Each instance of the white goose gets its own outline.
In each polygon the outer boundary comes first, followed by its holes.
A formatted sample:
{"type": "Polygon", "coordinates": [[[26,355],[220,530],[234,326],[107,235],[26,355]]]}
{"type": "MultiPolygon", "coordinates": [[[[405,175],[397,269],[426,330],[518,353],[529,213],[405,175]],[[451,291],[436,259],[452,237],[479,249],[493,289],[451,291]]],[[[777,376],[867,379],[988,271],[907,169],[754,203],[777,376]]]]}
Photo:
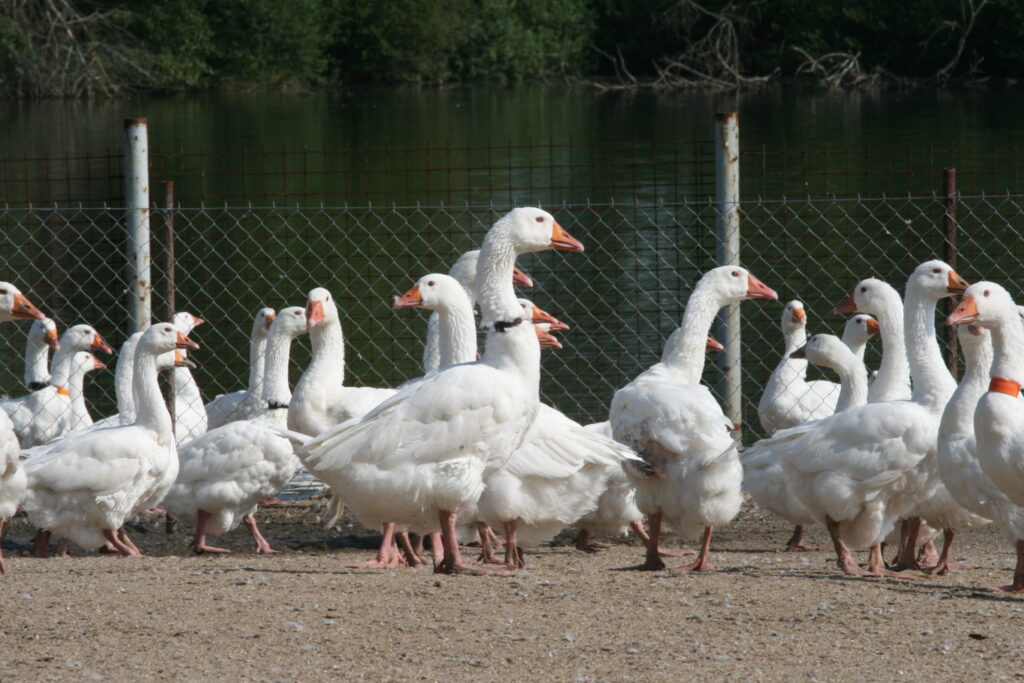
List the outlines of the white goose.
{"type": "Polygon", "coordinates": [[[50,384],[49,355],[49,349],[56,351],[60,348],[57,326],[51,318],[43,318],[34,321],[29,330],[26,346],[24,382],[30,392],[44,388],[50,384]]]}
{"type": "MultiPolygon", "coordinates": [[[[193,377],[188,364],[180,363],[173,367],[173,385],[174,389],[173,406],[176,444],[181,445],[191,441],[206,433],[208,425],[207,415],[199,388],[193,377]]],[[[204,320],[188,312],[176,312],[171,321],[184,335],[189,336],[196,327],[204,323],[204,320]]],[[[187,352],[182,352],[182,356],[187,357],[187,352]]]]}
{"type": "Polygon", "coordinates": [[[807,317],[803,303],[792,299],[784,308],[781,319],[781,325],[784,341],[784,349],[782,357],[770,376],[758,405],[758,414],[762,428],[770,435],[776,431],[831,415],[835,412],[835,407],[840,388],[833,382],[821,380],[806,381],[807,360],[793,356],[793,352],[807,343],[807,317]]]}
{"type": "Polygon", "coordinates": [[[206,534],[223,534],[244,523],[257,545],[257,553],[275,552],[258,529],[255,514],[258,503],[275,495],[294,473],[298,464],[288,440],[272,429],[285,427],[289,399],[288,366],[291,342],[306,331],[305,310],[300,307],[288,307],[279,312],[269,330],[265,364],[264,410],[254,418],[230,422],[210,431],[179,448],[180,469],[176,480],[161,505],[170,513],[196,523],[196,532],[190,547],[197,553],[229,551],[206,543],[206,534]]]}
{"type": "MultiPolygon", "coordinates": [[[[15,514],[26,490],[27,480],[24,468],[20,464],[20,446],[14,429],[6,412],[0,411],[0,537],[2,537],[4,522],[15,514]]],[[[6,282],[0,282],[0,321],[9,321],[15,319],[42,320],[44,316],[16,287],[6,282]]],[[[1,547],[0,549],[0,575],[6,572],[1,547]]]]}
{"type": "Polygon", "coordinates": [[[82,324],[69,327],[60,338],[59,349],[53,356],[51,384],[44,388],[18,398],[0,401],[0,406],[10,417],[22,447],[27,448],[50,442],[76,427],[76,422],[83,418],[80,411],[72,415],[72,397],[67,381],[71,374],[73,353],[80,351],[100,350],[112,354],[112,349],[91,326],[82,324]]]}
{"type": "Polygon", "coordinates": [[[477,290],[487,342],[481,361],[449,366],[403,386],[397,393],[363,416],[344,423],[311,441],[298,450],[308,469],[331,485],[364,523],[391,521],[425,532],[442,530],[445,558],[436,571],[450,572],[465,571],[456,537],[456,514],[480,498],[485,472],[502,465],[522,439],[533,420],[539,404],[539,346],[534,328],[525,322],[511,282],[516,254],[553,248],[581,251],[583,246],[567,235],[548,212],[534,208],[516,208],[504,216],[487,232],[480,256],[477,290]]]}
{"type": "Polygon", "coordinates": [[[135,422],[129,425],[100,430],[61,441],[23,462],[28,478],[28,488],[23,505],[31,523],[42,529],[70,539],[83,548],[92,549],[109,543],[122,555],[139,555],[138,551],[122,542],[116,534],[137,502],[139,478],[144,476],[144,463],[151,459],[162,457],[173,444],[171,421],[159,389],[157,378],[157,360],[160,355],[178,348],[198,348],[170,323],[152,325],[143,335],[136,349],[133,378],[137,413],[135,422]]]}
{"type": "MultiPolygon", "coordinates": [[[[741,457],[744,470],[744,487],[758,505],[797,525],[785,549],[790,552],[821,549],[804,545],[802,541],[804,526],[812,524],[817,520],[790,490],[787,472],[780,461],[780,451],[773,449],[763,441],[744,451],[741,457]]],[[[841,389],[836,408],[837,413],[866,403],[868,386],[867,374],[862,359],[847,345],[832,335],[820,334],[814,336],[803,346],[792,353],[798,358],[804,358],[813,364],[832,369],[839,375],[841,389]]],[[[813,421],[796,427],[790,431],[814,430],[817,422],[813,421]]]]}
{"type": "Polygon", "coordinates": [[[946,322],[957,325],[972,324],[987,328],[991,332],[994,355],[989,374],[988,390],[980,396],[974,415],[975,450],[982,473],[988,477],[987,482],[976,473],[971,479],[979,488],[975,493],[982,500],[989,499],[989,512],[1016,542],[1017,561],[1011,585],[989,589],[1000,592],[1024,592],[1024,525],[1021,518],[1021,509],[1024,505],[1024,413],[1021,409],[1020,389],[1024,379],[1024,330],[1012,298],[1001,285],[983,280],[968,288],[962,301],[946,322]],[[1001,496],[992,496],[987,485],[992,483],[1001,496]]]}
{"type": "Polygon", "coordinates": [[[646,461],[646,468],[627,467],[627,472],[637,489],[636,500],[638,508],[647,515],[650,529],[644,571],[665,568],[659,553],[660,529],[663,519],[684,537],[704,531],[702,547],[696,563],[679,569],[701,571],[710,569],[708,557],[713,526],[729,522],[738,513],[742,500],[741,487],[742,469],[730,431],[732,427],[709,390],[699,383],[704,365],[706,338],[719,308],[746,298],[777,298],[776,293],[739,266],[723,266],[707,272],[696,285],[687,304],[681,326],[668,338],[660,361],[617,392],[611,403],[610,418],[615,440],[630,446],[646,461]]]}
{"type": "Polygon", "coordinates": [[[264,362],[268,331],[275,317],[275,311],[271,308],[262,308],[254,318],[250,338],[249,365],[249,378],[247,388],[230,393],[219,395],[206,405],[207,429],[213,429],[229,422],[254,417],[264,406],[262,399],[264,376],[264,362]]]}
{"type": "MultiPolygon", "coordinates": [[[[906,303],[906,345],[912,352],[910,361],[914,379],[914,400],[872,402],[802,427],[785,430],[758,443],[757,447],[775,450],[788,475],[790,489],[818,522],[825,524],[833,540],[840,569],[851,576],[900,576],[884,568],[879,544],[898,519],[907,515],[934,491],[933,475],[939,416],[954,387],[943,365],[934,334],[934,309],[940,299],[962,290],[967,285],[948,265],[936,260],[919,265],[908,281],[906,303]],[[866,571],[855,565],[847,545],[872,548],[866,571]]],[[[854,307],[878,316],[884,341],[889,325],[897,324],[893,312],[901,307],[897,292],[878,280],[866,280],[858,284],[851,299],[854,307]]],[[[871,388],[884,381],[881,374],[871,388]]]]}

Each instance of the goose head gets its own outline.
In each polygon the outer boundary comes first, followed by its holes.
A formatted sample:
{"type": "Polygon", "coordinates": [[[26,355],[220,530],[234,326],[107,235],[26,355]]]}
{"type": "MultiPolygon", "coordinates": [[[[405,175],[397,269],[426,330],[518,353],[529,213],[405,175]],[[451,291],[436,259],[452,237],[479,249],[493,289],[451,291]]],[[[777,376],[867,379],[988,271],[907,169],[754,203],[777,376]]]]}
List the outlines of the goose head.
{"type": "Polygon", "coordinates": [[[338,321],[339,317],[336,305],[329,291],[321,287],[313,289],[309,292],[305,311],[307,330],[312,330],[322,324],[338,321]]]}
{"type": "Polygon", "coordinates": [[[164,353],[159,356],[157,360],[157,367],[159,371],[167,370],[175,368],[181,368],[196,369],[197,365],[192,360],[188,359],[180,348],[173,351],[164,353]]]}
{"type": "Polygon", "coordinates": [[[187,336],[198,326],[206,321],[186,311],[182,311],[174,314],[172,318],[172,323],[187,336]]]}
{"type": "MultiPolygon", "coordinates": [[[[300,336],[308,331],[308,313],[309,309],[297,306],[280,309],[271,325],[269,334],[284,334],[293,339],[300,336]]],[[[333,302],[328,298],[329,308],[334,310],[336,317],[336,309],[333,309],[333,302]]]]}
{"type": "Polygon", "coordinates": [[[0,322],[15,319],[26,319],[39,320],[46,316],[37,308],[12,284],[0,281],[0,322]]]}
{"type": "Polygon", "coordinates": [[[580,252],[584,250],[583,245],[564,230],[549,212],[534,207],[518,207],[507,214],[494,226],[509,234],[518,253],[537,252],[552,249],[580,252]]]}
{"type": "Polygon", "coordinates": [[[829,334],[816,334],[809,338],[806,344],[792,353],[791,358],[803,358],[817,366],[829,368],[837,371],[857,361],[855,354],[836,336],[829,334]]]}
{"type": "Polygon", "coordinates": [[[737,303],[745,299],[777,299],[778,295],[774,290],[768,287],[745,269],[739,266],[721,266],[708,271],[698,283],[698,287],[711,289],[722,306],[733,303],[737,303]]]}
{"type": "Polygon", "coordinates": [[[549,313],[538,307],[528,300],[523,298],[518,299],[523,311],[524,319],[530,320],[535,324],[539,324],[543,323],[548,325],[547,331],[552,332],[566,330],[570,329],[568,325],[562,322],[549,313]]]}
{"type": "Polygon", "coordinates": [[[58,330],[55,322],[49,318],[45,317],[34,321],[29,331],[28,336],[35,346],[39,346],[48,345],[52,350],[56,351],[60,349],[58,330]]]}
{"type": "Polygon", "coordinates": [[[804,305],[800,300],[792,300],[787,303],[782,313],[781,320],[781,325],[782,329],[785,334],[792,334],[802,329],[806,328],[807,318],[804,305]]]}
{"type": "Polygon", "coordinates": [[[269,329],[275,318],[275,309],[266,307],[261,309],[254,318],[252,332],[252,337],[265,337],[269,329]]]}
{"type": "Polygon", "coordinates": [[[436,273],[431,273],[424,276],[407,292],[394,301],[394,308],[422,307],[433,311],[446,310],[452,306],[456,306],[461,301],[466,301],[465,291],[459,281],[452,276],[436,273]]]}
{"type": "Polygon", "coordinates": [[[708,336],[706,341],[706,345],[705,352],[716,352],[724,350],[724,346],[712,337],[708,336]]]}
{"type": "Polygon", "coordinates": [[[141,351],[158,356],[164,353],[171,352],[177,349],[198,349],[199,345],[191,340],[172,323],[165,322],[151,325],[142,335],[139,339],[136,351],[137,355],[141,351]]]}
{"type": "Polygon", "coordinates": [[[84,351],[79,351],[74,353],[72,359],[73,367],[77,370],[84,374],[94,370],[105,369],[108,367],[91,353],[84,351]]]}
{"type": "Polygon", "coordinates": [[[103,338],[91,325],[79,324],[68,328],[60,338],[59,345],[75,351],[101,351],[108,354],[113,354],[113,350],[103,338]]]}
{"type": "Polygon", "coordinates": [[[842,339],[846,344],[856,346],[866,344],[870,337],[879,333],[881,328],[878,322],[872,317],[866,314],[859,314],[848,319],[845,325],[842,339]]]}
{"type": "Polygon", "coordinates": [[[952,267],[940,260],[929,260],[916,267],[909,279],[907,285],[907,291],[908,295],[914,292],[936,301],[946,297],[962,294],[968,287],[968,283],[956,273],[952,267]]]}
{"type": "Polygon", "coordinates": [[[960,325],[971,324],[990,329],[997,328],[1007,324],[1020,325],[1020,316],[1011,296],[1003,287],[993,282],[982,281],[969,286],[964,293],[964,297],[956,308],[947,318],[947,325],[960,325]]]}
{"type": "Polygon", "coordinates": [[[859,282],[846,300],[835,308],[836,313],[846,314],[860,312],[878,316],[890,310],[893,305],[899,305],[901,301],[899,293],[887,283],[876,278],[868,278],[859,282]]]}

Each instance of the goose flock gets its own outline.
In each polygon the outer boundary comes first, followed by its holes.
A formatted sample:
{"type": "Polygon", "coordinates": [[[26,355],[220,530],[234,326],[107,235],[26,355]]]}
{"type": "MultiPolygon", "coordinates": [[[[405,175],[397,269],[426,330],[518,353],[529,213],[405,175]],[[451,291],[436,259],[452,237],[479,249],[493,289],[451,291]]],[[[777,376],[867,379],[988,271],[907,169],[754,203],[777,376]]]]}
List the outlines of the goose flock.
{"type": "Polygon", "coordinates": [[[851,314],[841,335],[808,334],[809,312],[799,299],[787,302],[780,317],[784,349],[758,403],[759,420],[769,436],[743,450],[715,397],[701,382],[706,354],[722,348],[708,333],[721,308],[749,299],[776,300],[776,292],[739,265],[713,268],[695,283],[679,327],[666,340],[660,360],[612,395],[608,421],[584,426],[539,399],[541,350],[562,348],[555,334],[568,326],[515,292],[533,282],[514,266],[518,255],[552,249],[572,253],[585,249],[544,209],[513,208],[489,229],[479,250],[466,253],[445,273],[426,273],[393,305],[429,309],[422,375],[394,388],[345,385],[342,315],[328,288],[311,289],[303,306],[259,309],[252,323],[248,386],[203,404],[189,351],[200,348],[189,336],[204,320],[185,311],[130,336],[118,352],[116,370],[117,412],[94,422],[82,394],[86,373],[107,367],[94,354],[113,351],[89,325],[75,325],[63,333],[12,284],[0,281],[0,320],[33,319],[25,351],[25,395],[0,401],[0,524],[20,511],[37,530],[33,553],[45,557],[55,536],[62,554],[67,543],[134,556],[143,554],[125,532],[125,523],[138,515],[169,513],[195,524],[190,547],[195,553],[224,553],[211,538],[244,524],[260,553],[276,552],[258,527],[256,511],[303,469],[331,490],[331,523],[347,509],[365,526],[383,531],[376,557],[353,567],[394,568],[426,565],[425,538],[436,572],[481,574],[523,568],[525,548],[545,543],[566,528],[577,529],[577,548],[592,551],[591,533],[636,533],[646,548],[639,570],[665,570],[664,527],[701,542],[695,558],[675,571],[709,571],[712,531],[737,517],[746,490],[757,504],[796,526],[785,550],[807,552],[802,529],[820,523],[831,537],[840,571],[853,576],[910,578],[906,570],[949,573],[955,533],[994,522],[1015,545],[1017,564],[1011,584],[994,590],[1024,592],[1024,322],[1006,289],[989,281],[970,285],[943,261],[926,261],[911,272],[903,295],[878,278],[862,279],[835,311],[851,314]],[[943,362],[935,327],[937,303],[956,294],[964,296],[945,323],[957,326],[966,371],[958,385],[943,362]],[[292,391],[287,366],[294,340],[309,333],[312,359],[292,391]],[[868,374],[865,345],[877,334],[883,355],[877,372],[868,374]],[[162,370],[174,373],[171,417],[157,378],[162,370]],[[808,363],[834,372],[839,381],[807,380],[808,363]],[[479,541],[479,561],[466,561],[461,543],[479,541]],[[892,563],[883,558],[884,544],[896,546],[892,563]],[[868,550],[866,564],[857,564],[852,551],[868,550]],[[940,531],[945,541],[940,555],[931,541],[940,531]],[[478,350],[477,327],[486,338],[478,350]]]}

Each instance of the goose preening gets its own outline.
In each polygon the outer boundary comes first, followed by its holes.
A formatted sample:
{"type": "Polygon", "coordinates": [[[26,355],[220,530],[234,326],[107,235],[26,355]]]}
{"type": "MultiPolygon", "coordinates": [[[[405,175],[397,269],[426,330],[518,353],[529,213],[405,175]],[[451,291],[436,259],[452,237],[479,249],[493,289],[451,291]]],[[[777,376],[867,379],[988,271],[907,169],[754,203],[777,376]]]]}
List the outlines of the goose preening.
{"type": "MultiPolygon", "coordinates": [[[[207,415],[199,388],[187,363],[179,363],[173,367],[173,401],[175,436],[176,444],[181,445],[190,442],[206,432],[208,426],[207,415]]],[[[190,336],[194,328],[204,323],[204,320],[188,312],[176,312],[172,318],[172,322],[185,336],[190,336]]],[[[181,351],[182,356],[187,357],[187,351],[181,351]]]]}
{"type": "Polygon", "coordinates": [[[435,571],[452,572],[470,571],[462,562],[456,535],[457,513],[479,500],[485,474],[505,463],[535,418],[539,403],[539,346],[535,329],[525,321],[511,281],[515,255],[551,248],[582,252],[582,245],[568,235],[548,212],[534,208],[516,208],[497,221],[485,237],[478,264],[477,293],[487,340],[482,360],[442,368],[406,385],[365,415],[342,424],[313,439],[298,450],[309,470],[332,486],[365,525],[392,521],[420,532],[442,531],[444,559],[435,571]]]}
{"type": "Polygon", "coordinates": [[[807,316],[803,303],[792,299],[783,309],[781,323],[784,341],[784,349],[781,359],[771,374],[758,405],[758,414],[761,425],[767,434],[833,414],[840,389],[834,382],[821,380],[806,381],[807,360],[793,356],[793,352],[807,343],[807,316]]]}
{"type": "Polygon", "coordinates": [[[43,318],[34,321],[29,330],[26,344],[24,381],[27,388],[30,392],[44,388],[50,384],[49,353],[51,349],[55,352],[60,348],[57,325],[51,318],[43,318]]]}
{"type": "Polygon", "coordinates": [[[255,315],[250,335],[249,362],[249,378],[247,388],[226,394],[218,395],[205,406],[207,418],[207,428],[212,429],[232,421],[251,418],[264,408],[262,399],[264,376],[264,362],[268,331],[275,318],[275,311],[271,308],[263,308],[255,315]]]}
{"type": "Polygon", "coordinates": [[[139,340],[135,354],[133,380],[137,416],[132,424],[94,431],[61,441],[23,461],[29,483],[23,506],[33,524],[39,528],[70,539],[83,548],[92,549],[109,543],[122,555],[139,555],[138,550],[125,544],[116,534],[138,502],[140,478],[145,477],[145,463],[163,458],[173,446],[172,424],[157,382],[158,357],[177,348],[199,348],[196,344],[182,334],[171,323],[160,323],[150,327],[139,340]]]}
{"type": "MultiPolygon", "coordinates": [[[[787,474],[780,460],[781,452],[763,441],[745,450],[741,457],[744,470],[744,486],[758,505],[797,525],[785,549],[791,552],[821,549],[804,545],[802,541],[804,526],[815,523],[815,518],[790,489],[787,474]]],[[[861,357],[844,342],[832,335],[818,334],[810,338],[805,345],[791,352],[797,358],[802,358],[815,365],[831,369],[839,375],[841,388],[835,409],[837,413],[866,403],[868,384],[867,374],[861,357]]],[[[790,429],[794,431],[815,429],[816,421],[790,429]]]]}
{"type": "MultiPolygon", "coordinates": [[[[26,472],[20,462],[20,445],[12,424],[6,412],[0,411],[0,537],[2,537],[5,521],[14,515],[24,495],[27,484],[26,472]]],[[[46,317],[12,284],[0,281],[0,321],[8,321],[16,319],[42,320],[46,317]]],[[[0,575],[7,571],[3,559],[2,547],[0,547],[0,575]]]]}
{"type": "MultiPolygon", "coordinates": [[[[908,281],[906,303],[906,344],[900,347],[911,350],[910,365],[914,378],[913,399],[880,401],[853,408],[802,427],[791,428],[759,442],[755,447],[775,451],[787,474],[789,488],[817,522],[825,524],[836,548],[838,567],[846,574],[860,576],[901,576],[884,568],[879,545],[900,518],[908,515],[934,492],[933,475],[939,416],[953,388],[935,340],[934,314],[937,301],[963,290],[966,284],[945,262],[930,261],[918,266],[908,281]],[[861,569],[853,559],[848,547],[872,548],[866,569],[861,569]]],[[[898,325],[897,311],[903,308],[898,293],[880,280],[868,279],[857,285],[849,301],[858,309],[878,317],[884,343],[890,325],[898,325]]],[[[881,372],[869,391],[884,380],[881,372]]],[[[883,356],[883,370],[888,358],[883,356]]]]}
{"type": "Polygon", "coordinates": [[[298,465],[289,440],[273,430],[286,427],[289,398],[288,365],[292,341],[306,332],[306,316],[303,307],[289,307],[279,311],[269,330],[266,351],[264,391],[264,410],[251,419],[229,422],[178,448],[179,473],[161,505],[170,513],[195,523],[195,534],[190,546],[195,553],[229,551],[206,543],[206,534],[221,535],[244,523],[256,543],[258,553],[275,552],[259,530],[255,517],[258,503],[276,495],[296,471],[298,465]]]}
{"type": "Polygon", "coordinates": [[[699,383],[704,366],[706,339],[717,312],[724,306],[749,298],[776,299],[777,294],[740,266],[725,266],[708,271],[697,283],[687,303],[681,326],[667,339],[661,360],[614,394],[609,416],[615,440],[632,447],[645,462],[643,467],[636,467],[631,460],[626,470],[636,487],[636,506],[648,516],[650,538],[644,563],[639,568],[652,571],[666,567],[658,551],[661,523],[665,522],[686,538],[704,531],[701,551],[695,563],[678,569],[701,571],[710,569],[708,558],[713,527],[731,521],[740,510],[742,469],[731,433],[732,425],[709,390],[699,383]]]}
{"type": "MultiPolygon", "coordinates": [[[[993,356],[986,390],[977,401],[973,422],[976,456],[981,472],[975,472],[966,483],[980,487],[973,494],[989,502],[988,512],[1016,543],[1017,560],[1012,584],[988,590],[1003,592],[1024,592],[1024,532],[1020,509],[1024,504],[1024,411],[1021,404],[1020,389],[1024,379],[1024,331],[1015,304],[1007,291],[995,282],[981,281],[968,288],[963,299],[947,320],[952,325],[975,325],[989,329],[992,338],[993,356]],[[992,495],[993,488],[1001,495],[992,495]]],[[[955,496],[962,493],[955,484],[950,490],[955,496]]]]}
{"type": "Polygon", "coordinates": [[[92,422],[84,408],[84,403],[78,405],[77,397],[74,402],[68,382],[73,370],[73,357],[76,352],[98,350],[112,354],[112,349],[92,326],[82,324],[69,327],[59,340],[59,348],[53,355],[51,382],[45,387],[18,398],[0,401],[0,406],[10,418],[23,449],[50,442],[73,429],[89,426],[92,422]]]}

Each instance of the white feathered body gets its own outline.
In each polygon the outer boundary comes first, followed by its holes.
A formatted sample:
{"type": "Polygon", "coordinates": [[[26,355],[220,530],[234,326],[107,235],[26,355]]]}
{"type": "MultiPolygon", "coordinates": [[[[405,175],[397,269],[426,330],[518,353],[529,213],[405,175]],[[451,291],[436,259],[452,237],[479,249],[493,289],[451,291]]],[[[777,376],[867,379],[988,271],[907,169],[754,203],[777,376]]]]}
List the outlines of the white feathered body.
{"type": "Polygon", "coordinates": [[[6,413],[0,412],[0,520],[7,519],[13,516],[22,500],[27,486],[27,478],[24,468],[20,462],[20,446],[12,425],[6,413]]]}
{"type": "Polygon", "coordinates": [[[72,429],[72,416],[70,396],[59,393],[57,387],[49,386],[17,398],[0,401],[0,405],[9,417],[22,448],[28,448],[52,441],[72,429]]]}
{"type": "Polygon", "coordinates": [[[460,513],[476,502],[482,493],[484,475],[503,465],[511,449],[519,446],[537,411],[536,402],[518,376],[480,362],[449,366],[408,384],[364,415],[344,423],[320,435],[298,450],[304,464],[313,474],[330,485],[363,524],[372,527],[391,521],[421,533],[438,530],[437,510],[460,513]]]}
{"type": "Polygon", "coordinates": [[[977,405],[974,422],[977,439],[977,453],[982,470],[1014,505],[1024,506],[1024,414],[1019,399],[1002,393],[989,391],[982,396],[977,405]]]}
{"type": "Polygon", "coordinates": [[[680,383],[678,371],[660,362],[615,393],[611,406],[610,419],[615,440],[631,446],[649,466],[647,473],[627,464],[626,471],[635,487],[637,507],[646,515],[661,513],[663,520],[684,537],[694,537],[706,527],[726,524],[738,514],[742,501],[741,487],[742,471],[735,444],[730,435],[731,424],[708,389],[702,385],[680,383]]]}
{"type": "Polygon", "coordinates": [[[208,427],[208,417],[199,388],[188,368],[184,367],[177,367],[173,369],[174,375],[174,396],[175,436],[177,445],[184,444],[197,438],[206,432],[208,427]]]}
{"type": "Polygon", "coordinates": [[[826,417],[834,413],[840,391],[839,385],[829,381],[820,380],[806,381],[805,376],[807,362],[799,359],[784,358],[771,375],[758,405],[758,416],[763,429],[770,434],[776,431],[826,417]]]}
{"type": "Polygon", "coordinates": [[[197,510],[201,509],[210,514],[207,532],[218,535],[236,528],[244,516],[252,514],[260,501],[275,496],[296,471],[298,464],[289,441],[271,430],[270,424],[283,426],[283,420],[261,415],[249,420],[231,422],[209,431],[179,449],[179,471],[176,479],[161,504],[172,514],[195,522],[197,510]]]}
{"type": "MultiPolygon", "coordinates": [[[[604,489],[599,496],[596,508],[579,519],[574,526],[605,535],[621,535],[627,532],[630,524],[643,519],[643,513],[637,508],[635,498],[636,493],[633,485],[629,480],[621,463],[616,462],[609,470],[604,489]]],[[[613,439],[610,422],[605,421],[584,426],[585,429],[613,439]]]]}
{"type": "Polygon", "coordinates": [[[382,402],[395,394],[396,389],[364,387],[350,387],[331,385],[313,379],[307,381],[305,376],[296,387],[289,408],[289,428],[311,436],[316,436],[348,420],[363,415],[382,402]]]}

